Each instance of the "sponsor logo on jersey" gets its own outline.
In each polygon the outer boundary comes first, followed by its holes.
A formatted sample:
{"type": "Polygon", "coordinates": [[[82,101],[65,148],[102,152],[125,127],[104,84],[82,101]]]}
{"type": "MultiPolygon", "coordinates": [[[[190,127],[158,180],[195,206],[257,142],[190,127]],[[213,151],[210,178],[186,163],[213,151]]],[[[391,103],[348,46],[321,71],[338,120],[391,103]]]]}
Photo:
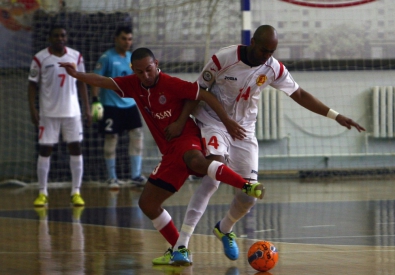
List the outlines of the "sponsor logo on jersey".
{"type": "Polygon", "coordinates": [[[267,76],[265,75],[259,75],[256,80],[256,85],[259,86],[263,85],[266,81],[267,80],[267,76]]]}
{"type": "Polygon", "coordinates": [[[208,82],[209,82],[211,81],[213,76],[211,72],[209,71],[204,71],[203,74],[203,79],[208,82]]]}
{"type": "Polygon", "coordinates": [[[280,0],[280,1],[289,3],[297,5],[310,7],[319,8],[341,8],[359,5],[365,4],[377,1],[378,0],[280,0]]]}
{"type": "Polygon", "coordinates": [[[164,104],[165,104],[167,100],[165,96],[163,95],[162,94],[159,98],[159,103],[163,105],[164,104]]]}
{"type": "Polygon", "coordinates": [[[119,61],[115,61],[114,60],[113,65],[120,65],[121,63],[119,61]]]}
{"type": "Polygon", "coordinates": [[[102,68],[102,64],[99,62],[97,62],[95,68],[97,70],[101,69],[102,68]]]}
{"type": "Polygon", "coordinates": [[[172,116],[172,110],[170,109],[159,113],[154,113],[152,112],[151,114],[154,118],[159,119],[163,119],[168,118],[172,116]]]}
{"type": "Polygon", "coordinates": [[[54,67],[54,64],[49,64],[51,65],[47,65],[46,64],[45,69],[52,67],[54,67]]]}
{"type": "Polygon", "coordinates": [[[38,70],[36,68],[32,68],[30,71],[30,77],[36,77],[38,74],[38,70]]]}
{"type": "Polygon", "coordinates": [[[232,76],[225,76],[225,80],[237,81],[237,78],[232,76]]]}

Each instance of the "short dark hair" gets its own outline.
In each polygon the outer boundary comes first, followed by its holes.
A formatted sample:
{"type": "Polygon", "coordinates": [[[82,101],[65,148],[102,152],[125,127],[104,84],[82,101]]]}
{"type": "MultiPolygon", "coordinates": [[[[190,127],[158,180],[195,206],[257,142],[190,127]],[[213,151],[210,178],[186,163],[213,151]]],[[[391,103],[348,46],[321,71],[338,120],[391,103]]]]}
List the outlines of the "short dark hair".
{"type": "Polygon", "coordinates": [[[130,26],[120,26],[116,29],[115,34],[116,38],[118,36],[123,32],[127,34],[132,33],[132,30],[130,26]]]}
{"type": "Polygon", "coordinates": [[[149,56],[150,57],[154,60],[155,60],[155,57],[153,53],[150,49],[146,48],[139,48],[135,50],[134,49],[131,59],[131,63],[133,63],[133,61],[140,60],[144,58],[149,56]]]}
{"type": "Polygon", "coordinates": [[[49,36],[51,36],[54,30],[57,29],[62,29],[66,31],[67,33],[66,27],[64,25],[56,24],[54,25],[52,25],[49,30],[48,35],[49,36]]]}

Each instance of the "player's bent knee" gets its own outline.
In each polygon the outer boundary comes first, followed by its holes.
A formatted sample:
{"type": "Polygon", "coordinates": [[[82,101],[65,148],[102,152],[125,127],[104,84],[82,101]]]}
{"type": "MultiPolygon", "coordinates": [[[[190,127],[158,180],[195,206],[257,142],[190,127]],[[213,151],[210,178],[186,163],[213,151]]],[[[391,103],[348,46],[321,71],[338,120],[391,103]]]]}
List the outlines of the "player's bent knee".
{"type": "Polygon", "coordinates": [[[153,219],[160,215],[160,214],[162,211],[161,206],[154,203],[153,203],[152,199],[148,199],[142,198],[140,197],[138,204],[141,210],[148,218],[153,219]]]}
{"type": "Polygon", "coordinates": [[[184,161],[188,167],[190,169],[200,174],[205,175],[207,174],[207,170],[210,163],[203,155],[200,151],[196,150],[190,150],[184,154],[184,161]]]}

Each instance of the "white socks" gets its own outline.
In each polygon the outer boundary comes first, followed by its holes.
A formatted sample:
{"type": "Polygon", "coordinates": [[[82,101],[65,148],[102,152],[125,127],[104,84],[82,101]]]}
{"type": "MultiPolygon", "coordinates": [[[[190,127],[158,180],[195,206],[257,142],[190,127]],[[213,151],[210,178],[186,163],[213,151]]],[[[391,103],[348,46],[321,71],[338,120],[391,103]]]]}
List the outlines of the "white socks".
{"type": "Polygon", "coordinates": [[[82,180],[83,170],[83,159],[82,155],[74,156],[76,155],[71,155],[70,158],[70,166],[72,177],[72,186],[71,195],[73,195],[77,193],[79,193],[82,180]]]}
{"type": "Polygon", "coordinates": [[[204,213],[207,207],[209,201],[211,197],[218,188],[220,182],[211,178],[207,176],[204,176],[201,183],[196,190],[193,195],[189,203],[181,229],[179,237],[175,246],[173,247],[177,248],[180,246],[188,247],[189,240],[197,224],[204,213]]]}
{"type": "Polygon", "coordinates": [[[154,227],[159,231],[165,227],[171,220],[171,217],[169,213],[164,209],[163,210],[163,211],[158,217],[153,220],[152,221],[154,227]]]}
{"type": "Polygon", "coordinates": [[[246,215],[255,204],[256,198],[247,195],[240,190],[236,190],[236,193],[233,199],[229,209],[225,216],[220,223],[220,228],[221,232],[226,233],[230,233],[232,230],[236,222],[246,215]]]}
{"type": "Polygon", "coordinates": [[[48,196],[47,186],[48,180],[48,175],[50,168],[50,157],[46,157],[40,156],[38,157],[37,166],[37,172],[39,187],[39,193],[48,196]]]}

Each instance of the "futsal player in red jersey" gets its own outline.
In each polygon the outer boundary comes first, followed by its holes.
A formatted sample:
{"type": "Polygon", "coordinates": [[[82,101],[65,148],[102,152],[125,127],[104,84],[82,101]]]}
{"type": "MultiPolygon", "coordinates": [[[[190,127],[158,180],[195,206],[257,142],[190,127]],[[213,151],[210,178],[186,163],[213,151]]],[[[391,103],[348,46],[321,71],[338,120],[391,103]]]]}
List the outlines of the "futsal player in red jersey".
{"type": "MultiPolygon", "coordinates": [[[[145,47],[134,50],[131,61],[134,74],[122,77],[110,78],[90,73],[77,72],[71,63],[60,63],[60,66],[65,68],[69,74],[78,80],[94,86],[113,90],[122,97],[133,97],[163,156],[161,161],[152,172],[143,190],[139,200],[139,205],[144,214],[152,220],[154,226],[173,247],[177,241],[179,234],[169,214],[162,206],[163,202],[180,189],[190,174],[205,175],[243,190],[247,195],[262,199],[264,191],[263,185],[259,183],[251,184],[221,162],[205,159],[201,142],[200,130],[189,116],[186,116],[185,126],[181,134],[177,137],[167,141],[165,131],[168,126],[179,118],[183,108],[185,100],[203,100],[215,111],[225,126],[232,138],[243,139],[245,130],[237,124],[234,120],[230,119],[221,105],[215,97],[207,91],[200,88],[198,82],[192,83],[168,75],[160,71],[158,67],[158,61],[150,50],[145,47]]],[[[184,247],[179,247],[174,249],[172,257],[177,254],[185,259],[189,259],[190,251],[184,247]]]]}

